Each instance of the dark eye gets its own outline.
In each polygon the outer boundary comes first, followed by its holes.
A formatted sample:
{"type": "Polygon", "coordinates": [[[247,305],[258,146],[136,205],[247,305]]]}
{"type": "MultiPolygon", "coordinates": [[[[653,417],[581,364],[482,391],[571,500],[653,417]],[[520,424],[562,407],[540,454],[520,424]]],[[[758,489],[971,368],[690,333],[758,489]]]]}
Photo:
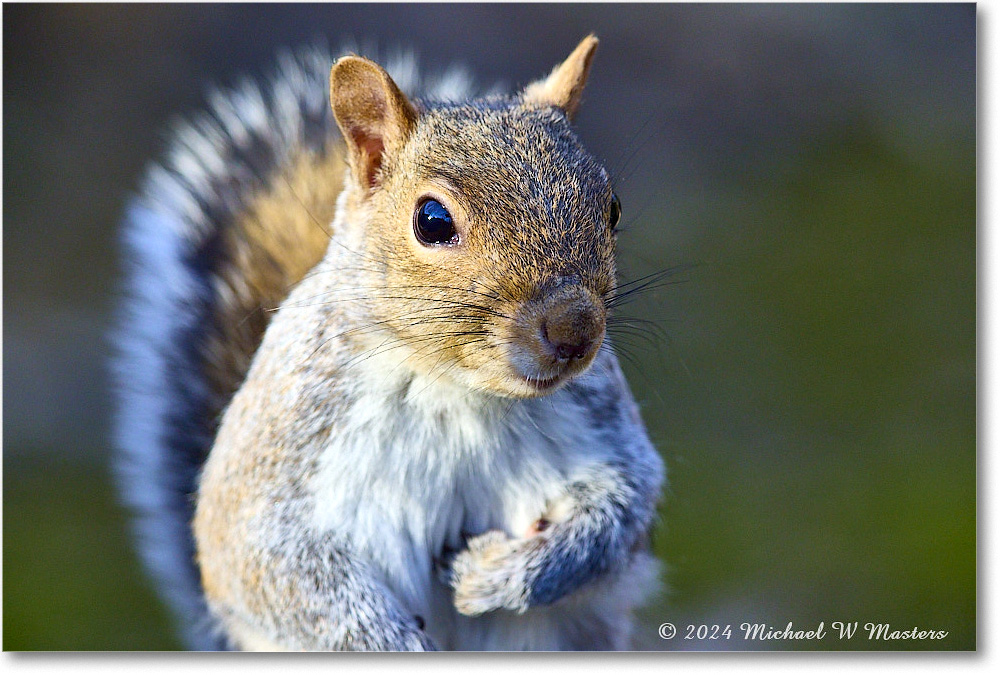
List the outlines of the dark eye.
{"type": "Polygon", "coordinates": [[[613,193],[609,216],[609,225],[611,230],[614,230],[618,226],[622,211],[621,203],[617,195],[613,193]]]}
{"type": "Polygon", "coordinates": [[[438,244],[450,244],[457,243],[458,238],[451,215],[441,203],[432,199],[428,199],[419,205],[414,215],[414,231],[418,240],[425,244],[433,245],[438,244]]]}

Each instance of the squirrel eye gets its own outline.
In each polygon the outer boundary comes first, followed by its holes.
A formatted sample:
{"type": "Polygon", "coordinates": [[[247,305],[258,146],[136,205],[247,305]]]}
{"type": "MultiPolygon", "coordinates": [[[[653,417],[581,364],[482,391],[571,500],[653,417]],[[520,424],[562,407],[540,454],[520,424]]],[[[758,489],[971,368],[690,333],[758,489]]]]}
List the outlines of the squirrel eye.
{"type": "Polygon", "coordinates": [[[612,199],[609,216],[609,225],[611,230],[614,230],[617,226],[621,217],[622,209],[620,200],[616,194],[612,194],[612,199]]]}
{"type": "Polygon", "coordinates": [[[420,203],[414,215],[414,231],[417,238],[420,242],[430,245],[449,244],[457,243],[458,238],[451,215],[441,203],[433,199],[428,199],[420,203]]]}

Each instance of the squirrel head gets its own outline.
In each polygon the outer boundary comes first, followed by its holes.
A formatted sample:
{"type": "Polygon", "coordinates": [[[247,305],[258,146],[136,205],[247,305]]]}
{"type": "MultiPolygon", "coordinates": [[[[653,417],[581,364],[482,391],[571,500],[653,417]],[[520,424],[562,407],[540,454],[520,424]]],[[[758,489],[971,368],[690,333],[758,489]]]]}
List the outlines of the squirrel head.
{"type": "MultiPolygon", "coordinates": [[[[577,110],[598,39],[590,35],[550,74],[514,96],[479,99],[463,103],[410,101],[379,65],[355,55],[338,60],[331,72],[331,106],[347,145],[349,169],[335,227],[349,243],[358,277],[366,290],[369,321],[409,349],[408,360],[416,371],[438,372],[470,388],[506,396],[533,397],[549,392],[590,366],[605,338],[608,305],[616,288],[615,227],[621,211],[607,171],[583,147],[569,124],[577,110]]],[[[342,243],[327,255],[344,256],[342,243]]]]}

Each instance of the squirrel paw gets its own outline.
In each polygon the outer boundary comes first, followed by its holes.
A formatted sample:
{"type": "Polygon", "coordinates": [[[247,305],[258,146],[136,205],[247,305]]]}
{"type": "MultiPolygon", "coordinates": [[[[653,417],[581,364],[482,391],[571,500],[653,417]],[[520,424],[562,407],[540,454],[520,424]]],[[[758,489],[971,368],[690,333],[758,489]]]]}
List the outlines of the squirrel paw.
{"type": "Polygon", "coordinates": [[[505,533],[493,530],[468,540],[468,548],[456,555],[451,565],[451,584],[454,590],[454,603],[460,613],[469,616],[475,616],[498,609],[524,611],[527,607],[527,591],[525,580],[527,562],[524,556],[534,542],[530,540],[510,539],[505,533]]]}

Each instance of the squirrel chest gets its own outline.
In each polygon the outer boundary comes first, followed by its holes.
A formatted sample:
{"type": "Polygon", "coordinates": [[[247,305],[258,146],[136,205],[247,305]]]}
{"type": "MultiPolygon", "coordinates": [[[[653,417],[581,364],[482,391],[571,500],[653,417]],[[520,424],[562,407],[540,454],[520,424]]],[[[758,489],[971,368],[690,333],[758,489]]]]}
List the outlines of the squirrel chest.
{"type": "Polygon", "coordinates": [[[311,488],[314,499],[314,523],[318,529],[344,535],[358,552],[366,557],[405,605],[426,622],[428,632],[441,643],[453,648],[475,647],[452,604],[451,591],[439,568],[453,552],[463,549],[465,538],[498,529],[514,537],[523,536],[544,514],[552,518],[572,463],[587,461],[581,450],[600,448],[600,442],[582,410],[568,396],[512,405],[508,402],[478,399],[432,377],[386,378],[387,369],[380,368],[360,376],[352,404],[336,434],[323,448],[311,488]]]}

